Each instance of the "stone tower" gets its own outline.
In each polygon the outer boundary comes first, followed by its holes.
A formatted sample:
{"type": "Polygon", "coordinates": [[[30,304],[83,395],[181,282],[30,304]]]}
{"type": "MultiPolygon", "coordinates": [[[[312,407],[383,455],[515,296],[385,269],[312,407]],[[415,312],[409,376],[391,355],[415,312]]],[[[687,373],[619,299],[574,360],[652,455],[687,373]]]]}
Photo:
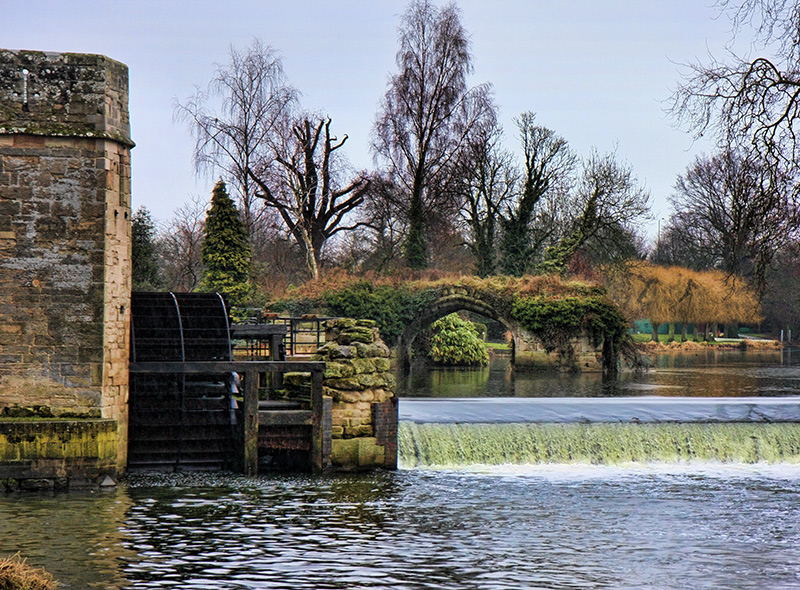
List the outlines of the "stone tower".
{"type": "Polygon", "coordinates": [[[100,417],[117,420],[118,462],[123,469],[126,461],[129,329],[130,325],[130,156],[131,142],[128,109],[128,67],[101,55],[0,50],[0,416],[28,407],[43,415],[100,417]]]}

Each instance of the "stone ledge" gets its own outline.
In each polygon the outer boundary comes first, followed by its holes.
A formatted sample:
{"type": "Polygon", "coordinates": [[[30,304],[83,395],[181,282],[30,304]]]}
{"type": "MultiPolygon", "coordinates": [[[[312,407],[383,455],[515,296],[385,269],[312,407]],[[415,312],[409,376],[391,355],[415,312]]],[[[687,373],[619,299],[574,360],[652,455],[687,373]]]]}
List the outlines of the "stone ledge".
{"type": "Polygon", "coordinates": [[[0,420],[0,491],[46,491],[99,485],[107,476],[117,478],[117,421],[98,419],[94,420],[0,420]]]}

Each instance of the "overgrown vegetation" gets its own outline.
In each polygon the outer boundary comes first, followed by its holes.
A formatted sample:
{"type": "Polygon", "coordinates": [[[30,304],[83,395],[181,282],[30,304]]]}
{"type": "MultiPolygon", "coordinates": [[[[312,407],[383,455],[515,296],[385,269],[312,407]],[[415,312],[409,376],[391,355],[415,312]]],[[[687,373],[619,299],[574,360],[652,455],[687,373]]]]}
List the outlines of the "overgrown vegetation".
{"type": "Polygon", "coordinates": [[[273,303],[272,310],[372,319],[377,322],[383,339],[390,345],[394,345],[404,329],[430,307],[432,303],[450,289],[461,288],[492,307],[500,314],[516,321],[546,342],[552,342],[555,349],[584,331],[598,344],[605,337],[617,351],[628,330],[625,318],[608,298],[602,286],[576,281],[567,281],[557,276],[527,276],[519,278],[500,276],[483,279],[471,276],[453,276],[402,282],[387,277],[366,279],[338,275],[330,284],[312,283],[297,289],[289,296],[273,303]]]}
{"type": "Polygon", "coordinates": [[[428,353],[432,361],[436,364],[454,366],[467,366],[486,365],[490,362],[486,345],[479,335],[478,329],[473,323],[460,317],[457,313],[452,313],[438,320],[431,325],[430,329],[429,348],[428,353]]]}
{"type": "Polygon", "coordinates": [[[551,351],[564,346],[571,339],[585,334],[591,339],[594,346],[599,346],[604,340],[611,343],[614,351],[618,351],[628,331],[627,323],[617,307],[605,297],[596,296],[580,297],[570,296],[558,299],[539,297],[526,297],[518,300],[513,304],[512,317],[541,340],[546,350],[551,351]]]}
{"type": "Polygon", "coordinates": [[[42,569],[30,566],[17,553],[16,555],[0,560],[0,590],[53,590],[58,587],[51,574],[42,569]]]}

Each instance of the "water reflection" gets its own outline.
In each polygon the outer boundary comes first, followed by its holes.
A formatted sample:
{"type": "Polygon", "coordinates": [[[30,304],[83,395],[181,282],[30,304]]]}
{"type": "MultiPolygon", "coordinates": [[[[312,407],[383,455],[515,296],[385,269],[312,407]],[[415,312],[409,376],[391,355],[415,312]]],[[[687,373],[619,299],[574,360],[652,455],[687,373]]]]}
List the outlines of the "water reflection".
{"type": "Polygon", "coordinates": [[[515,371],[508,356],[495,356],[487,368],[441,368],[414,366],[408,371],[397,371],[398,392],[401,397],[593,397],[650,395],[711,397],[730,396],[773,396],[796,395],[800,392],[800,354],[796,351],[776,351],[758,352],[714,349],[687,353],[664,353],[653,356],[653,368],[644,372],[624,372],[616,382],[604,382],[601,375],[584,373],[580,374],[515,371]]]}
{"type": "Polygon", "coordinates": [[[33,563],[53,569],[65,588],[165,588],[230,590],[263,588],[398,589],[640,588],[645,589],[800,588],[800,469],[786,466],[712,467],[706,470],[680,466],[648,466],[637,469],[550,466],[489,473],[409,471],[395,473],[326,477],[216,478],[209,484],[200,476],[161,486],[138,483],[107,496],[0,497],[1,551],[25,551],[33,563]]]}
{"type": "Polygon", "coordinates": [[[18,552],[32,564],[47,569],[58,580],[64,580],[60,588],[117,590],[130,587],[120,572],[119,561],[135,559],[136,553],[129,550],[123,543],[124,535],[119,526],[132,504],[127,494],[114,492],[106,493],[73,492],[69,494],[36,494],[0,496],[0,557],[18,552]]]}

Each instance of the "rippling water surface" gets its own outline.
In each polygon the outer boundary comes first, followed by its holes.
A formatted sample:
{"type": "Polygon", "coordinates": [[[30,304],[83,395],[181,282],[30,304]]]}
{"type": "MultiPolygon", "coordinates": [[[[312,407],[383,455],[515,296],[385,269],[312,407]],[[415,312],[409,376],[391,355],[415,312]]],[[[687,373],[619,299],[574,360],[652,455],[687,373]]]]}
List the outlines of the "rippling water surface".
{"type": "Polygon", "coordinates": [[[653,368],[643,373],[624,372],[615,383],[603,383],[601,375],[589,373],[580,374],[513,371],[509,365],[510,356],[494,356],[489,366],[481,368],[435,368],[415,365],[410,371],[397,372],[398,388],[400,397],[625,397],[646,395],[711,397],[730,396],[776,396],[797,395],[800,390],[800,350],[741,351],[710,349],[662,354],[652,356],[653,368]]]}
{"type": "Polygon", "coordinates": [[[32,563],[45,566],[62,581],[62,588],[138,588],[235,589],[277,588],[364,589],[677,588],[732,588],[775,589],[800,588],[800,469],[788,466],[696,464],[621,468],[565,466],[474,468],[470,471],[420,471],[314,478],[288,476],[251,479],[198,476],[167,479],[141,478],[110,494],[68,494],[56,496],[10,496],[0,499],[0,555],[21,551],[32,563]]]}
{"type": "MultiPolygon", "coordinates": [[[[0,496],[0,557],[19,552],[31,563],[49,569],[61,582],[61,589],[261,589],[436,590],[605,589],[698,590],[707,589],[800,590],[800,465],[675,463],[616,467],[582,465],[474,466],[461,470],[412,469],[389,473],[323,477],[267,476],[252,479],[220,475],[139,476],[112,492],[0,496]]],[[[627,375],[609,390],[594,376],[543,375],[522,377],[495,366],[479,372],[431,372],[401,377],[401,396],[492,397],[643,395],[759,396],[800,394],[800,355],[774,353],[758,356],[716,352],[681,356],[660,355],[655,370],[639,376],[627,375]]]]}

